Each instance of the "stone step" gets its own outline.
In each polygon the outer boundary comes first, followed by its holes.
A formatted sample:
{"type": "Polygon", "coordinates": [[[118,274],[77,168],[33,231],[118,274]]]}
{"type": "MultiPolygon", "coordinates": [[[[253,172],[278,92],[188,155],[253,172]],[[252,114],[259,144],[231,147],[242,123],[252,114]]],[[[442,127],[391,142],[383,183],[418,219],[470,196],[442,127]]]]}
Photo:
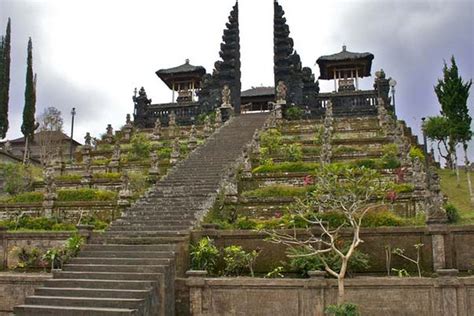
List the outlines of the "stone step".
{"type": "Polygon", "coordinates": [[[131,251],[81,251],[77,258],[130,258],[128,259],[137,258],[135,259],[142,258],[174,258],[175,253],[170,251],[166,251],[152,252],[154,251],[147,252],[143,251],[139,252],[131,251]]]}
{"type": "Polygon", "coordinates": [[[79,257],[71,259],[67,264],[77,265],[82,264],[119,265],[125,265],[144,266],[146,267],[156,265],[166,265],[171,263],[172,259],[170,258],[128,258],[124,256],[122,257],[113,258],[103,257],[79,257]]]}
{"type": "Polygon", "coordinates": [[[93,279],[90,280],[86,279],[61,279],[57,278],[55,279],[50,279],[45,281],[44,287],[49,288],[71,288],[94,289],[101,289],[126,290],[145,290],[150,291],[153,287],[158,285],[158,281],[154,280],[115,280],[93,279]]]}
{"type": "Polygon", "coordinates": [[[143,308],[142,306],[140,309],[140,305],[144,306],[144,299],[126,298],[115,299],[115,298],[78,297],[58,296],[38,296],[37,295],[26,297],[25,304],[28,305],[58,306],[77,307],[109,308],[131,309],[135,309],[139,310],[143,308]]]}
{"type": "Polygon", "coordinates": [[[144,299],[149,294],[149,290],[116,289],[104,288],[67,288],[41,287],[35,289],[35,295],[42,296],[54,296],[77,297],[91,297],[112,298],[116,298],[118,299],[125,298],[144,299]]]}
{"type": "Polygon", "coordinates": [[[109,237],[115,237],[115,236],[123,238],[132,238],[136,237],[141,238],[158,237],[170,237],[186,235],[188,234],[188,231],[185,229],[177,231],[178,230],[169,230],[166,229],[158,231],[144,231],[140,230],[130,231],[115,231],[109,230],[105,232],[105,236],[109,237]]]}
{"type": "MultiPolygon", "coordinates": [[[[121,273],[140,274],[154,274],[158,275],[162,273],[166,272],[167,265],[162,264],[160,265],[157,264],[153,265],[138,265],[114,264],[109,264],[91,263],[87,264],[83,263],[69,264],[64,265],[63,270],[64,273],[75,272],[110,273],[123,274],[121,273]]],[[[130,277],[134,277],[131,274],[130,277]]]]}
{"type": "Polygon", "coordinates": [[[162,244],[147,245],[149,244],[141,245],[119,244],[87,244],[83,246],[82,250],[85,251],[124,251],[131,252],[129,251],[138,252],[150,252],[171,251],[175,251],[175,246],[171,244],[161,243],[162,244]]]}
{"type": "Polygon", "coordinates": [[[101,280],[133,280],[137,281],[142,280],[158,280],[161,276],[157,273],[150,273],[128,272],[124,273],[108,272],[102,272],[80,271],[59,271],[54,273],[54,278],[65,279],[79,279],[92,280],[96,279],[101,280]]]}
{"type": "Polygon", "coordinates": [[[155,233],[168,231],[166,232],[179,231],[184,231],[192,228],[192,224],[184,225],[169,225],[165,224],[157,225],[136,225],[133,223],[128,223],[128,225],[124,225],[120,226],[114,225],[109,228],[108,233],[125,233],[125,236],[135,235],[140,236],[145,236],[154,235],[155,233]]]}
{"type": "Polygon", "coordinates": [[[182,242],[185,240],[186,236],[164,237],[141,237],[133,238],[110,236],[106,236],[99,238],[95,238],[91,240],[91,243],[96,244],[101,244],[106,243],[109,245],[117,244],[124,245],[147,245],[168,244],[172,244],[182,242]]]}
{"type": "Polygon", "coordinates": [[[151,221],[148,219],[134,219],[133,221],[129,221],[120,219],[115,221],[110,225],[111,227],[118,226],[125,226],[131,224],[129,223],[133,223],[133,225],[160,225],[160,224],[173,226],[181,224],[192,225],[194,221],[190,220],[191,219],[185,220],[181,219],[177,220],[159,220],[151,221]]]}
{"type": "Polygon", "coordinates": [[[15,307],[14,312],[15,316],[50,316],[54,315],[63,316],[65,315],[70,316],[138,316],[138,310],[134,309],[110,308],[100,308],[78,307],[56,306],[32,305],[21,305],[15,307]]]}

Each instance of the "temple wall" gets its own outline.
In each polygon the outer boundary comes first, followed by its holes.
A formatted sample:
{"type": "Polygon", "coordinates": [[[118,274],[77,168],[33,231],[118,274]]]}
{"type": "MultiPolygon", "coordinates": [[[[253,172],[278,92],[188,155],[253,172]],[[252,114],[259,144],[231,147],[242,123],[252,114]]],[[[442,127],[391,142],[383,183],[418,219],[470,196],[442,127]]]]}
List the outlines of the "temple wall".
{"type": "MultiPolygon", "coordinates": [[[[244,278],[221,278],[217,279],[203,278],[188,278],[186,282],[190,292],[190,308],[192,316],[237,315],[285,315],[306,316],[323,315],[324,307],[336,303],[337,291],[337,281],[333,279],[266,279],[244,278]]],[[[380,278],[362,277],[346,280],[346,301],[359,305],[362,315],[369,316],[392,315],[442,316],[451,315],[466,316],[474,314],[474,277],[459,278],[455,277],[429,278],[380,278]]]]}

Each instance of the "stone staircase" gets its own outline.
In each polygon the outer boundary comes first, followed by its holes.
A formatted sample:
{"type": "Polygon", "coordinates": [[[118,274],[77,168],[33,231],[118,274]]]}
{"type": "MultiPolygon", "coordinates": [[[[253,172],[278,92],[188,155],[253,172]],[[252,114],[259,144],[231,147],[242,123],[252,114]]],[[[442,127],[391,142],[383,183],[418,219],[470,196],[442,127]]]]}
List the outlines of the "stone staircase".
{"type": "MultiPolygon", "coordinates": [[[[192,152],[188,158],[180,162],[174,169],[140,200],[123,214],[121,218],[113,222],[105,233],[93,237],[77,256],[64,266],[62,271],[54,271],[52,279],[45,282],[44,286],[36,289],[34,295],[26,298],[25,304],[15,307],[15,315],[85,315],[89,316],[102,315],[174,315],[174,281],[176,270],[176,255],[181,250],[186,251],[190,231],[198,222],[203,213],[212,206],[224,178],[242,152],[244,146],[251,141],[255,130],[263,126],[268,114],[250,114],[237,117],[228,122],[209,138],[205,144],[192,152]]],[[[186,263],[182,263],[181,270],[186,267],[186,263]]]]}

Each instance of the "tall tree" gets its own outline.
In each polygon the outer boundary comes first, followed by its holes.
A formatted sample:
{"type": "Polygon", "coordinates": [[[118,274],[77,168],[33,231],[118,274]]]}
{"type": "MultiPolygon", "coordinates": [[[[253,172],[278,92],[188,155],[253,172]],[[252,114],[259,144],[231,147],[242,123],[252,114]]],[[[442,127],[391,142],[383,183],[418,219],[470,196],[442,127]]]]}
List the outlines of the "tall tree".
{"type": "Polygon", "coordinates": [[[2,37],[2,41],[0,46],[0,139],[5,138],[9,127],[8,117],[10,76],[11,50],[11,22],[10,17],[8,20],[5,37],[2,37]]]}
{"type": "MultiPolygon", "coordinates": [[[[450,68],[445,61],[443,69],[443,78],[438,80],[438,84],[434,88],[442,109],[442,115],[446,118],[448,127],[450,153],[454,156],[453,162],[455,167],[459,186],[459,172],[457,166],[457,157],[456,148],[458,144],[462,144],[464,151],[466,167],[469,163],[467,154],[468,144],[472,137],[471,125],[472,119],[469,114],[467,103],[469,96],[469,91],[472,85],[472,79],[465,82],[459,74],[454,56],[452,56],[450,68]]],[[[471,199],[473,201],[473,195],[469,172],[469,168],[466,169],[471,199]]]]}
{"type": "Polygon", "coordinates": [[[38,125],[35,121],[36,90],[36,75],[33,74],[32,42],[30,37],[28,42],[27,57],[27,68],[26,77],[25,100],[25,104],[23,112],[23,122],[21,128],[21,130],[25,138],[25,144],[24,163],[26,163],[28,158],[28,143],[33,140],[34,133],[38,125]]]}
{"type": "Polygon", "coordinates": [[[437,146],[439,153],[445,160],[447,168],[452,168],[453,163],[451,154],[448,146],[449,138],[449,128],[448,123],[446,117],[442,116],[436,116],[434,117],[429,117],[425,122],[423,126],[423,130],[425,134],[430,141],[437,142],[437,146]],[[443,147],[440,146],[443,145],[443,147]]]}

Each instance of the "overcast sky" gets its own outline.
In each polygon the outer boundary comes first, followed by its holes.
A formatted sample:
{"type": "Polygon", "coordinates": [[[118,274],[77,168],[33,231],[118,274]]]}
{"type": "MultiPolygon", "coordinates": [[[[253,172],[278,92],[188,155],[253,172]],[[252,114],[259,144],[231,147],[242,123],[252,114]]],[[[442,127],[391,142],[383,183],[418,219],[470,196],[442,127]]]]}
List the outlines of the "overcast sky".
{"type": "MultiPolygon", "coordinates": [[[[63,112],[66,133],[70,133],[70,110],[74,106],[77,110],[74,138],[81,142],[87,130],[96,136],[102,133],[109,122],[116,128],[124,124],[126,114],[133,112],[132,96],[134,88],[144,86],[153,103],[170,102],[171,93],[155,74],[155,70],[181,65],[187,57],[195,65],[203,65],[210,73],[218,55],[222,33],[234,0],[185,0],[177,1],[149,0],[0,0],[0,33],[4,33],[8,17],[12,18],[12,60],[10,98],[10,127],[8,138],[19,137],[23,105],[26,67],[26,51],[28,36],[32,36],[34,51],[34,70],[38,75],[37,115],[47,106],[55,106],[63,112]]],[[[441,77],[443,60],[455,56],[464,79],[474,78],[474,0],[281,0],[296,48],[305,66],[310,66],[318,76],[320,71],[313,65],[319,56],[339,52],[344,43],[351,52],[370,52],[375,55],[372,72],[383,67],[387,75],[397,79],[396,98],[399,116],[419,133],[420,117],[439,114],[439,106],[433,91],[437,78],[441,77]]],[[[240,0],[240,12],[243,89],[261,85],[273,85],[273,0],[240,0]]],[[[372,88],[373,78],[363,80],[362,88],[372,88]]],[[[331,91],[331,82],[321,82],[322,91],[331,91]]],[[[474,115],[474,103],[472,95],[469,101],[470,115],[474,115]]]]}

